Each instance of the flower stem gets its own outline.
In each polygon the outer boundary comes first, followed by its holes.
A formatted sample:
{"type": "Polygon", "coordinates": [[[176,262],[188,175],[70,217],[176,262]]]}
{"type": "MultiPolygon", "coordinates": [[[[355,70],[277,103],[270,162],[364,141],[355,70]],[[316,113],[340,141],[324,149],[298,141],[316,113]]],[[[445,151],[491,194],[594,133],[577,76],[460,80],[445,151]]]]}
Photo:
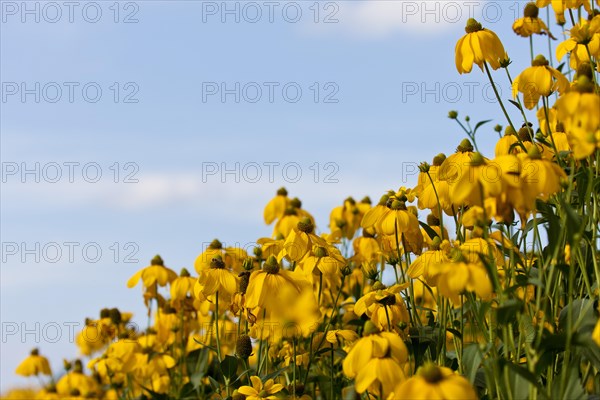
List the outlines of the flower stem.
{"type": "Polygon", "coordinates": [[[499,94],[496,86],[490,72],[487,62],[483,62],[489,80],[491,84],[497,99],[508,122],[511,127],[516,131],[515,127],[510,118],[503,103],[499,94]]]}

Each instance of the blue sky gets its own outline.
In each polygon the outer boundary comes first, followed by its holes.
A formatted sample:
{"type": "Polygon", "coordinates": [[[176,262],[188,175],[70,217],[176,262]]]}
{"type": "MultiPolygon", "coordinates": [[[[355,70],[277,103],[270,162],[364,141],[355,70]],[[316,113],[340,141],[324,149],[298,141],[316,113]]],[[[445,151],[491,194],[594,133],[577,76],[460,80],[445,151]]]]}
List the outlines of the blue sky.
{"type": "MultiPolygon", "coordinates": [[[[72,11],[61,3],[2,1],[1,56],[2,259],[1,280],[2,361],[0,390],[28,382],[13,375],[14,368],[32,347],[39,347],[58,372],[62,357],[75,358],[78,349],[69,340],[69,325],[80,329],[86,317],[95,317],[102,307],[118,307],[144,317],[139,288],[127,289],[124,283],[158,252],[175,271],[191,266],[203,247],[215,237],[228,244],[248,244],[272,232],[262,221],[262,208],[280,186],[287,186],[291,196],[298,196],[324,229],[331,209],[350,195],[360,198],[368,194],[375,202],[384,191],[415,183],[414,166],[440,152],[451,153],[464,135],[446,116],[450,109],[477,120],[494,119],[479,135],[480,147],[491,155],[496,133],[491,129],[496,122],[505,125],[484,74],[477,69],[460,77],[454,67],[454,48],[470,15],[498,33],[514,63],[510,70],[514,78],[529,62],[528,41],[513,34],[510,27],[524,2],[301,1],[268,3],[173,1],[77,2],[72,11]],[[238,21],[223,10],[239,8],[238,21]],[[24,3],[33,13],[23,12],[24,3]]],[[[506,100],[511,90],[502,70],[495,75],[506,100]]],[[[535,37],[536,53],[547,50],[546,37],[535,37]]],[[[511,105],[512,118],[520,120],[511,105]]]]}

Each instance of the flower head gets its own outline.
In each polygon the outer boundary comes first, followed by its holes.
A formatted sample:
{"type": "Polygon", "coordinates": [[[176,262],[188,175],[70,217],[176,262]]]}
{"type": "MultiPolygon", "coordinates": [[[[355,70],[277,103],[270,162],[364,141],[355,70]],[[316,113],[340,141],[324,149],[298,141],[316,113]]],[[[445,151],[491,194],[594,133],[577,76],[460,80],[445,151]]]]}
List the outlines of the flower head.
{"type": "Polygon", "coordinates": [[[16,374],[24,376],[31,376],[41,374],[47,375],[51,375],[51,369],[48,360],[44,357],[40,355],[37,348],[32,350],[29,356],[19,364],[15,371],[16,374]]]}
{"type": "Polygon", "coordinates": [[[506,52],[498,36],[492,31],[482,27],[482,25],[474,19],[470,18],[465,29],[466,33],[456,44],[455,53],[455,61],[457,70],[461,74],[471,72],[473,64],[477,64],[483,71],[483,65],[487,62],[495,70],[501,67],[501,62],[507,58],[506,52]]]}
{"type": "Polygon", "coordinates": [[[528,109],[533,109],[538,103],[541,96],[546,97],[556,91],[562,94],[569,88],[569,82],[565,76],[559,71],[549,66],[549,62],[542,55],[538,55],[532,63],[532,66],[526,69],[518,76],[515,79],[512,87],[513,97],[516,97],[519,92],[523,93],[525,106],[528,109]]]}
{"type": "Polygon", "coordinates": [[[552,37],[544,21],[538,17],[539,10],[535,3],[529,3],[525,6],[524,13],[524,17],[518,19],[514,22],[512,27],[514,32],[518,35],[524,37],[529,37],[535,34],[547,34],[552,37]]]}
{"type": "Polygon", "coordinates": [[[441,400],[478,400],[477,394],[466,378],[457,374],[447,367],[440,367],[431,363],[427,363],[418,370],[416,375],[399,384],[388,399],[418,399],[441,400]]]}
{"type": "Polygon", "coordinates": [[[242,386],[238,389],[238,393],[246,396],[246,400],[277,399],[276,393],[280,392],[284,387],[284,385],[278,383],[276,384],[273,379],[267,380],[264,384],[258,376],[249,377],[253,386],[242,386]]]}

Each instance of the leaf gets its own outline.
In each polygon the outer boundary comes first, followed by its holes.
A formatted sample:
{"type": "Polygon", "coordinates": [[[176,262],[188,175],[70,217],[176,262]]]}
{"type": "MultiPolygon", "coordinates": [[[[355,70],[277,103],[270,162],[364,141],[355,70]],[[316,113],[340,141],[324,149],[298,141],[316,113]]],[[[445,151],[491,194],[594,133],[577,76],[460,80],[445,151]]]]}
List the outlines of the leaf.
{"type": "Polygon", "coordinates": [[[513,380],[515,392],[514,398],[519,399],[527,399],[529,392],[529,385],[522,383],[521,378],[537,388],[539,396],[547,399],[548,397],[546,393],[538,381],[538,377],[532,372],[521,366],[515,364],[504,359],[499,359],[498,361],[500,365],[509,368],[509,375],[512,375],[511,380],[513,380]]]}
{"type": "Polygon", "coordinates": [[[532,319],[529,315],[525,314],[521,314],[519,322],[519,330],[521,334],[525,336],[525,343],[531,343],[534,341],[536,334],[535,329],[533,325],[532,319]]]}
{"type": "Polygon", "coordinates": [[[436,237],[440,237],[439,236],[430,226],[423,222],[419,221],[420,226],[421,225],[428,235],[432,240],[436,237]]]}
{"type": "Polygon", "coordinates": [[[498,323],[501,325],[505,325],[514,322],[517,318],[517,314],[524,309],[524,304],[522,300],[516,299],[508,299],[501,304],[496,310],[498,323]]]}
{"type": "Polygon", "coordinates": [[[263,377],[263,381],[266,381],[270,379],[274,379],[280,375],[283,372],[289,368],[285,367],[284,367],[269,374],[263,377]]]}
{"type": "Polygon", "coordinates": [[[220,390],[220,386],[219,382],[214,379],[213,377],[209,375],[208,378],[210,383],[212,387],[215,392],[219,392],[220,390]]]}
{"type": "Polygon", "coordinates": [[[586,396],[578,375],[579,375],[579,365],[572,363],[567,366],[563,365],[563,368],[567,368],[567,381],[565,386],[564,384],[564,391],[565,392],[561,393],[561,389],[562,385],[557,382],[556,381],[552,387],[552,397],[557,399],[559,398],[564,399],[566,398],[576,400],[582,400],[586,398],[586,396]]]}
{"type": "Polygon", "coordinates": [[[573,340],[574,344],[581,347],[581,354],[593,364],[598,369],[600,369],[600,348],[593,340],[590,335],[584,334],[575,334],[573,340]]]}
{"type": "Polygon", "coordinates": [[[477,123],[473,131],[473,134],[475,134],[478,128],[482,126],[487,123],[491,122],[493,120],[485,120],[477,123]]]}
{"type": "Polygon", "coordinates": [[[589,299],[576,299],[563,308],[559,314],[558,321],[559,319],[559,330],[566,330],[568,326],[569,309],[570,310],[572,321],[572,326],[575,332],[583,334],[588,333],[589,335],[593,331],[598,319],[594,312],[594,301],[589,299]]]}
{"type": "Polygon", "coordinates": [[[521,104],[520,106],[519,103],[509,99],[508,101],[516,107],[521,111],[523,111],[522,106],[521,108],[521,104]]]}
{"type": "Polygon", "coordinates": [[[231,380],[236,376],[238,365],[238,358],[228,355],[221,361],[220,365],[223,375],[227,380],[231,380]]]}
{"type": "Polygon", "coordinates": [[[464,347],[463,354],[463,366],[465,371],[465,375],[469,380],[470,384],[474,384],[477,372],[482,361],[484,354],[480,349],[478,344],[470,344],[464,347]]]}

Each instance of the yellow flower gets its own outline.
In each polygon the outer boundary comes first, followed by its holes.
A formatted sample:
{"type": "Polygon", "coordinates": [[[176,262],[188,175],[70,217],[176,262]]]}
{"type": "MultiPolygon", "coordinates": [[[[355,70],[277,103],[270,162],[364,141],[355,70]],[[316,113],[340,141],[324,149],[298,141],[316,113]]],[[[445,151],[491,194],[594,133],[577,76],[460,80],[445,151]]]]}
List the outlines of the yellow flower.
{"type": "Polygon", "coordinates": [[[435,217],[440,218],[438,204],[439,198],[439,205],[444,212],[448,215],[453,215],[452,204],[449,193],[449,185],[447,181],[440,179],[440,170],[441,166],[446,159],[445,154],[441,153],[433,158],[433,163],[429,168],[429,173],[431,181],[425,172],[420,172],[419,177],[419,183],[414,190],[418,198],[418,205],[419,209],[430,209],[432,213],[435,217]]]}
{"type": "Polygon", "coordinates": [[[358,339],[358,334],[354,331],[345,329],[347,330],[332,330],[328,331],[326,337],[326,341],[331,344],[340,346],[343,342],[352,343],[358,339]]]}
{"type": "Polygon", "coordinates": [[[570,53],[570,65],[572,69],[577,69],[583,63],[590,61],[590,54],[596,58],[600,57],[600,15],[597,15],[590,21],[583,19],[570,30],[570,38],[559,44],[556,49],[556,57],[559,61],[568,53],[570,53]]]}
{"type": "Polygon", "coordinates": [[[19,364],[15,371],[16,374],[24,376],[31,376],[41,374],[48,375],[52,374],[50,366],[48,360],[44,357],[39,355],[38,349],[33,349],[28,357],[19,364]]]}
{"type": "Polygon", "coordinates": [[[351,196],[344,201],[343,206],[339,206],[333,209],[330,215],[330,229],[332,234],[349,239],[352,239],[360,226],[360,223],[364,215],[370,208],[370,199],[366,198],[359,203],[357,203],[351,196]]]}
{"type": "Polygon", "coordinates": [[[391,393],[397,383],[406,379],[406,373],[404,369],[408,361],[408,351],[402,339],[395,333],[390,332],[372,333],[377,329],[368,321],[365,325],[366,336],[356,341],[343,362],[343,372],[348,378],[355,379],[355,390],[360,394],[369,389],[369,393],[384,397],[391,393]]]}
{"type": "Polygon", "coordinates": [[[327,246],[327,242],[323,239],[313,233],[315,228],[314,223],[310,218],[304,216],[288,234],[283,247],[285,251],[284,255],[291,261],[299,261],[312,249],[313,245],[327,246]]]}
{"type": "Polygon", "coordinates": [[[148,288],[156,284],[163,287],[174,280],[178,276],[175,272],[164,266],[164,263],[161,257],[158,255],[151,260],[151,265],[135,273],[129,280],[126,285],[130,288],[135,287],[141,278],[144,287],[148,288]]]}
{"type": "Polygon", "coordinates": [[[282,236],[285,238],[289,235],[292,230],[296,228],[297,224],[301,221],[307,219],[314,225],[315,224],[314,219],[308,212],[302,209],[302,202],[298,198],[294,198],[289,201],[288,207],[284,210],[284,214],[281,219],[278,220],[274,227],[272,236],[275,237],[282,236]]]}
{"type": "Polygon", "coordinates": [[[561,190],[561,182],[567,179],[566,173],[558,164],[541,158],[540,152],[536,147],[532,147],[526,156],[526,154],[519,155],[521,160],[522,170],[521,174],[522,182],[522,191],[525,202],[525,206],[533,211],[536,198],[546,201],[553,195],[561,190]]]}
{"type": "Polygon", "coordinates": [[[286,189],[282,187],[277,192],[275,197],[269,201],[264,210],[263,216],[266,224],[269,225],[274,221],[282,218],[287,207],[289,202],[288,193],[286,189]]]}
{"type": "Polygon", "coordinates": [[[204,269],[210,269],[212,261],[215,257],[220,256],[225,264],[227,268],[237,273],[241,272],[243,262],[248,256],[247,252],[244,249],[235,247],[229,247],[223,248],[223,244],[218,239],[214,239],[209,245],[206,250],[197,257],[194,264],[195,269],[198,274],[204,269]]]}
{"type": "Polygon", "coordinates": [[[274,395],[280,391],[285,387],[280,383],[275,384],[273,379],[269,379],[263,384],[261,380],[258,376],[249,377],[253,386],[242,386],[238,389],[238,393],[246,396],[246,400],[278,399],[278,397],[274,395]]]}
{"type": "Polygon", "coordinates": [[[515,99],[520,91],[524,96],[524,104],[527,109],[533,109],[538,103],[541,96],[547,97],[554,92],[557,91],[561,94],[565,92],[569,87],[569,82],[565,76],[559,71],[549,66],[549,63],[544,56],[539,55],[532,61],[532,66],[526,69],[518,76],[515,79],[512,86],[512,94],[515,99]]]}
{"type": "Polygon", "coordinates": [[[413,261],[407,271],[408,276],[414,279],[422,277],[429,284],[435,276],[432,274],[437,270],[431,266],[443,264],[451,260],[449,258],[450,243],[445,239],[442,243],[425,252],[413,261]]]}
{"type": "Polygon", "coordinates": [[[312,276],[317,270],[331,278],[338,274],[341,268],[345,266],[346,262],[339,250],[334,245],[320,243],[313,245],[312,249],[305,256],[300,262],[300,267],[306,276],[308,280],[312,282],[312,276]]]}
{"type": "Polygon", "coordinates": [[[284,243],[285,241],[283,236],[280,236],[274,239],[268,238],[258,238],[257,243],[261,248],[255,248],[255,253],[258,258],[266,259],[271,255],[275,256],[279,261],[285,256],[284,247],[284,243]]]}
{"type": "Polygon", "coordinates": [[[458,249],[453,251],[454,256],[452,262],[432,266],[435,270],[433,279],[431,279],[431,285],[437,287],[441,295],[449,299],[455,304],[460,304],[460,295],[465,291],[474,292],[485,301],[489,301],[492,297],[492,286],[485,267],[481,262],[471,263],[458,249]]]}
{"type": "Polygon", "coordinates": [[[469,205],[471,206],[475,205],[482,206],[484,201],[488,197],[494,197],[501,193],[505,185],[504,180],[510,179],[510,175],[501,173],[511,165],[504,166],[495,161],[493,163],[486,159],[479,153],[473,153],[470,162],[462,168],[455,181],[450,186],[450,196],[455,206],[469,205]]]}
{"type": "Polygon", "coordinates": [[[552,37],[544,21],[538,18],[539,10],[537,6],[533,3],[529,3],[525,6],[524,13],[524,17],[518,19],[514,22],[512,27],[514,32],[518,35],[524,37],[528,37],[534,34],[548,34],[552,37]]]}
{"type": "Polygon", "coordinates": [[[599,319],[592,333],[592,338],[597,345],[600,346],[600,319],[599,319]]]}
{"type": "Polygon", "coordinates": [[[193,289],[196,279],[191,277],[187,269],[183,268],[180,273],[180,276],[173,280],[170,291],[172,300],[179,301],[185,299],[187,295],[192,293],[193,289]]]}
{"type": "Polygon", "coordinates": [[[262,308],[277,308],[285,306],[286,300],[291,296],[298,296],[304,283],[298,279],[296,275],[289,271],[282,269],[274,256],[270,256],[261,270],[252,272],[246,293],[245,306],[249,308],[261,307],[262,308]]]}
{"type": "Polygon", "coordinates": [[[99,389],[97,382],[91,377],[83,374],[83,368],[80,360],[76,360],[73,369],[66,374],[57,382],[56,386],[57,394],[65,396],[70,396],[76,393],[83,397],[97,397],[93,395],[98,395],[99,389]]]}
{"type": "Polygon", "coordinates": [[[201,270],[199,277],[195,285],[194,290],[196,297],[202,299],[202,296],[206,298],[215,295],[218,291],[222,299],[230,299],[237,289],[237,278],[235,274],[226,268],[226,265],[220,256],[216,256],[211,262],[211,267],[208,269],[201,270]]]}
{"type": "Polygon", "coordinates": [[[513,154],[520,150],[520,146],[518,146],[518,140],[516,136],[516,133],[512,127],[508,126],[505,130],[504,136],[497,141],[495,148],[495,155],[496,157],[504,155],[513,154]]]}
{"type": "Polygon", "coordinates": [[[354,255],[351,259],[362,267],[364,271],[372,270],[373,265],[379,262],[381,257],[380,250],[380,244],[374,237],[374,236],[370,231],[370,229],[363,229],[362,236],[354,239],[353,243],[354,255]]]}
{"type": "Polygon", "coordinates": [[[359,316],[365,315],[369,317],[375,326],[380,330],[393,330],[400,322],[408,323],[410,319],[404,300],[400,294],[400,292],[408,287],[408,284],[399,285],[397,284],[387,288],[380,282],[376,282],[373,286],[373,290],[357,300],[353,311],[359,316]]]}
{"type": "Polygon", "coordinates": [[[393,200],[390,205],[388,212],[384,214],[379,222],[380,230],[381,234],[390,236],[397,234],[399,235],[405,232],[414,231],[420,231],[420,227],[416,215],[408,210],[405,201],[407,197],[403,197],[393,200]]]}
{"type": "Polygon", "coordinates": [[[598,111],[600,108],[600,97],[597,93],[593,93],[593,85],[586,76],[580,76],[577,82],[575,89],[560,97],[555,104],[559,121],[563,124],[565,132],[575,158],[581,159],[593,154],[596,149],[600,147],[600,114],[598,111]]]}
{"type": "Polygon", "coordinates": [[[440,367],[432,363],[427,363],[418,370],[416,375],[399,384],[387,400],[402,399],[452,400],[477,400],[478,397],[475,391],[466,378],[453,372],[452,370],[446,367],[440,367]]]}
{"type": "Polygon", "coordinates": [[[465,30],[467,34],[458,41],[455,50],[455,61],[457,70],[461,74],[466,73],[470,73],[474,64],[478,65],[483,72],[484,63],[488,63],[495,70],[501,67],[501,61],[508,58],[505,50],[499,38],[493,31],[483,28],[481,24],[471,17],[467,22],[465,30]]]}
{"type": "Polygon", "coordinates": [[[591,13],[590,0],[536,0],[536,6],[540,8],[546,7],[547,5],[551,4],[553,9],[555,13],[556,21],[558,25],[564,25],[566,22],[564,14],[567,9],[576,9],[583,5],[588,13],[591,13]]]}

